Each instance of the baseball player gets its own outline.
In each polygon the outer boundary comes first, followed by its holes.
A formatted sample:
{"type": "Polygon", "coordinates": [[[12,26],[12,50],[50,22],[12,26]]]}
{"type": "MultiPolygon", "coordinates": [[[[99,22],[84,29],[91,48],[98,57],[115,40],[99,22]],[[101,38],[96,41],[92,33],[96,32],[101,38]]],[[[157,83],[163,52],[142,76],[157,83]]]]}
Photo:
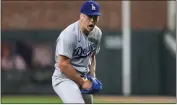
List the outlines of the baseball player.
{"type": "Polygon", "coordinates": [[[80,19],[72,24],[70,25],[62,31],[57,39],[56,49],[55,56],[56,61],[55,66],[55,70],[52,77],[52,85],[54,90],[64,103],[93,103],[93,98],[92,94],[99,92],[102,88],[102,85],[100,81],[95,77],[96,55],[99,52],[100,48],[100,41],[102,36],[102,32],[101,31],[96,25],[98,21],[101,14],[100,12],[100,8],[99,4],[95,1],[87,1],[85,2],[84,2],[80,10],[80,19]]]}

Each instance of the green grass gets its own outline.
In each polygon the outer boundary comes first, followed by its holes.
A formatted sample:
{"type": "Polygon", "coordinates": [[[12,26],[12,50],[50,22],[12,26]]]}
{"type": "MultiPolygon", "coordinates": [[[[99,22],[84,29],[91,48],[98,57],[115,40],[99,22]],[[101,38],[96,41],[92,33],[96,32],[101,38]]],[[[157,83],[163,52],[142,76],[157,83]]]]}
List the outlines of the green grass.
{"type": "Polygon", "coordinates": [[[49,103],[47,104],[52,103],[62,103],[62,102],[58,97],[52,96],[2,96],[1,102],[4,103],[9,103],[7,104],[14,103],[25,103],[23,104],[28,103],[32,104],[35,103],[37,104],[42,103],[47,103],[45,104],[49,103]]]}
{"type": "MultiPolygon", "coordinates": [[[[13,104],[11,103],[16,104],[35,104],[33,103],[37,104],[41,104],[39,103],[44,104],[58,104],[62,103],[62,102],[59,97],[55,96],[2,96],[1,103],[6,104],[13,104]]],[[[106,101],[101,99],[95,99],[94,97],[94,103],[114,103],[110,101],[106,101]]]]}

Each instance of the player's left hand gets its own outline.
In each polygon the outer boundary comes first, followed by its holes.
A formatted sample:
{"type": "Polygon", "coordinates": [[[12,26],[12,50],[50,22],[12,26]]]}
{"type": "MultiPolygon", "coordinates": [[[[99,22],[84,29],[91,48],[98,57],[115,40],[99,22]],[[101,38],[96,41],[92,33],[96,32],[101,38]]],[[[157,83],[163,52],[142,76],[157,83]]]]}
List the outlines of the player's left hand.
{"type": "Polygon", "coordinates": [[[87,76],[87,80],[88,79],[92,81],[92,87],[91,88],[87,90],[83,89],[81,89],[81,93],[84,94],[91,94],[98,93],[102,88],[102,83],[96,78],[95,78],[92,76],[88,74],[87,76]]]}
{"type": "Polygon", "coordinates": [[[87,79],[85,80],[84,81],[84,82],[82,86],[82,89],[89,90],[92,86],[92,81],[91,81],[87,79]]]}

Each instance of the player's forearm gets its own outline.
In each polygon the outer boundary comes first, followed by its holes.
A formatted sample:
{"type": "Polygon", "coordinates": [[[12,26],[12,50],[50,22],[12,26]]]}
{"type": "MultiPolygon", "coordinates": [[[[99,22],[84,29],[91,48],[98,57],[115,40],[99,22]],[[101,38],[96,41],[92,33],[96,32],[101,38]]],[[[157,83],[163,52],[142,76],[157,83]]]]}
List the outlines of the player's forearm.
{"type": "Polygon", "coordinates": [[[90,74],[94,77],[96,77],[95,70],[96,72],[96,59],[95,54],[92,58],[90,69],[90,74]]]}
{"type": "Polygon", "coordinates": [[[83,86],[81,85],[85,82],[84,81],[82,78],[75,70],[72,66],[71,64],[59,64],[59,66],[63,73],[69,78],[74,81],[81,86],[83,86]]]}

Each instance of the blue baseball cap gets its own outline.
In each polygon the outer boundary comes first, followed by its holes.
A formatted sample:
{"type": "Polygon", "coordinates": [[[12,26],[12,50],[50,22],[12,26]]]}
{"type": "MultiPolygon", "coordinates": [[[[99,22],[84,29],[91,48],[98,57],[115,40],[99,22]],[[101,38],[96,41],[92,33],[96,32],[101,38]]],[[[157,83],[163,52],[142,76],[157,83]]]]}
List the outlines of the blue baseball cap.
{"type": "Polygon", "coordinates": [[[82,13],[86,15],[96,15],[101,16],[100,9],[100,5],[95,1],[86,1],[82,6],[80,10],[80,13],[82,13]]]}

